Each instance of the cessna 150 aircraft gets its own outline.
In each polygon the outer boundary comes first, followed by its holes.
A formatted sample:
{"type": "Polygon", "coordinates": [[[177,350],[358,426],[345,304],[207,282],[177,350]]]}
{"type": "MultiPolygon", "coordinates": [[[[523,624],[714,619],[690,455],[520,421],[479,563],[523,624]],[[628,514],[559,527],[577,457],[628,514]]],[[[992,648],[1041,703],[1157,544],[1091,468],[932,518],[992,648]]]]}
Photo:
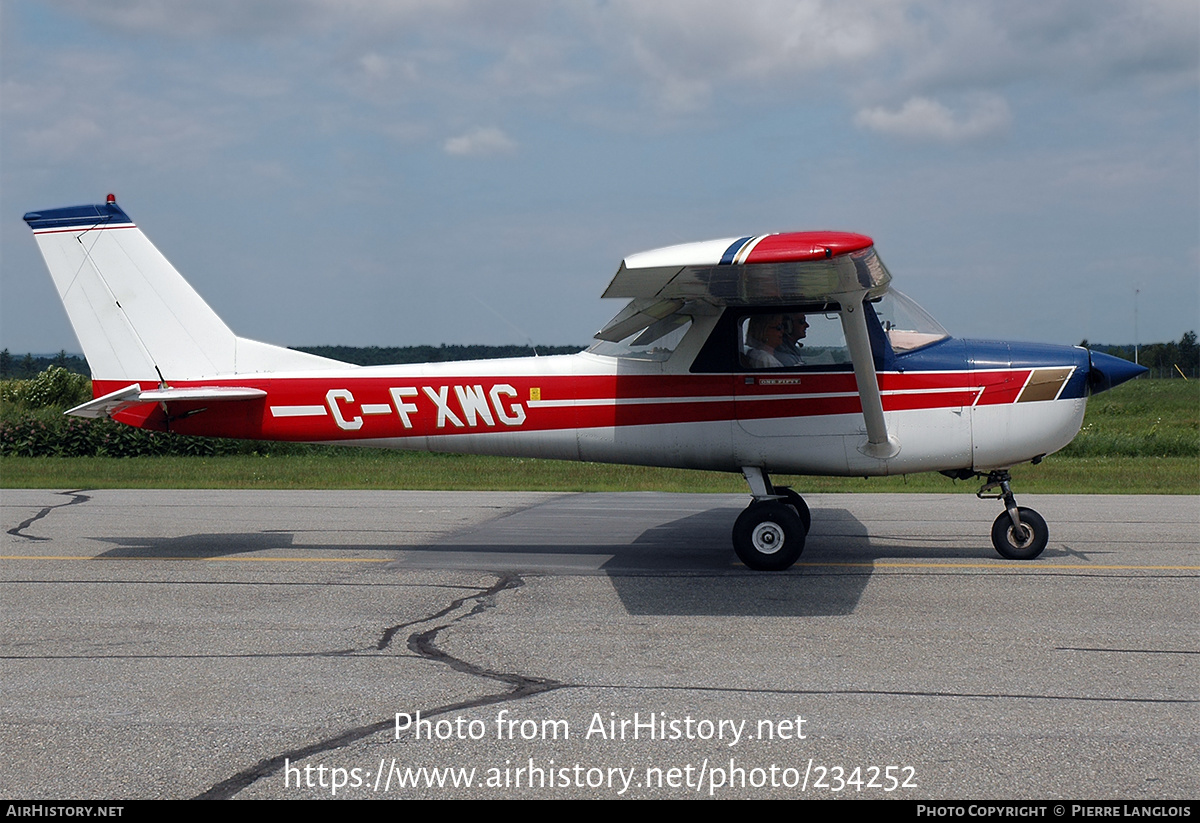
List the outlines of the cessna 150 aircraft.
{"type": "Polygon", "coordinates": [[[743,473],[754,498],[733,525],[733,544],[738,557],[753,570],[785,570],[800,556],[810,525],[810,511],[799,493],[771,482],[770,473],[863,476],[939,471],[955,478],[987,477],[979,496],[1000,499],[1005,507],[991,528],[994,547],[1007,559],[1035,559],[1048,543],[1047,523],[1035,511],[1016,505],[1008,469],[1067,446],[1081,426],[1087,397],[1146,371],[1121,359],[1073,347],[954,339],[912,301],[891,288],[891,278],[868,236],[839,232],[797,232],[732,238],[674,246],[625,258],[603,296],[631,300],[596,336],[598,343],[578,355],[364,368],[235,336],[109,196],[105,204],[61,208],[26,214],[92,371],[95,399],[67,412],[81,417],[107,417],[132,426],[188,434],[679,467],[743,473]]]}

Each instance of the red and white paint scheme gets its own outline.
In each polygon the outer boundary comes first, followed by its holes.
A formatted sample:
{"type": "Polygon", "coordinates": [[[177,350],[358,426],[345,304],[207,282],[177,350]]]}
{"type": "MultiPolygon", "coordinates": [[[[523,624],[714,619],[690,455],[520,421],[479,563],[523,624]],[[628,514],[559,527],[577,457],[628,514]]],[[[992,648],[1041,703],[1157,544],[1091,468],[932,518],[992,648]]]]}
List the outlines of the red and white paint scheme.
{"type": "Polygon", "coordinates": [[[631,301],[597,336],[597,344],[579,355],[384,367],[360,367],[239,337],[223,322],[110,197],[103,203],[26,214],[93,373],[95,399],[67,413],[184,434],[580,460],[742,472],[755,498],[733,526],[734,548],[745,564],[756,569],[785,569],[800,555],[810,523],[808,508],[797,492],[771,484],[770,473],[863,476],[938,471],[957,477],[984,476],[1006,506],[991,531],[995,547],[1006,557],[1031,560],[1047,545],[1047,525],[1037,513],[1015,505],[1007,469],[1065,447],[1080,428],[1087,396],[1138,375],[1141,367],[1080,348],[954,339],[892,285],[869,236],[840,232],[794,232],[707,241],[635,254],[625,259],[603,295],[631,301]]]}

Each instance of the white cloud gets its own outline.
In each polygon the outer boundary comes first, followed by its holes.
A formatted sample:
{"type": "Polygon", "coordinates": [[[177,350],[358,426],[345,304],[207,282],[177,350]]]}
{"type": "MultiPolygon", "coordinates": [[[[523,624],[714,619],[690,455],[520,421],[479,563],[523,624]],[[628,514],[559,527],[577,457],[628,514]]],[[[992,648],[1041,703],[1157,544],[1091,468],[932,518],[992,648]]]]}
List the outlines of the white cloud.
{"type": "Polygon", "coordinates": [[[360,57],[358,63],[364,75],[372,79],[386,80],[390,71],[389,61],[384,57],[375,52],[370,52],[360,57]]]}
{"type": "Polygon", "coordinates": [[[491,67],[481,74],[490,90],[512,95],[553,97],[571,93],[586,83],[595,71],[595,66],[583,67],[572,66],[572,62],[580,45],[575,39],[561,32],[535,31],[521,32],[506,39],[507,45],[491,67]]]}
{"type": "Polygon", "coordinates": [[[443,149],[447,154],[463,156],[488,156],[513,153],[518,145],[500,129],[495,127],[479,127],[459,136],[447,139],[443,145],[443,149]]]}
{"type": "MultiPolygon", "coordinates": [[[[722,0],[606,0],[563,5],[543,0],[395,0],[383,4],[377,0],[219,0],[182,4],[168,0],[124,0],[116,8],[83,0],[58,0],[58,7],[108,29],[173,38],[229,59],[209,71],[229,74],[252,89],[269,83],[254,75],[271,73],[318,90],[337,82],[349,96],[386,111],[421,94],[442,102],[455,118],[487,122],[497,100],[540,98],[564,101],[559,111],[597,123],[623,112],[641,124],[677,125],[677,117],[729,110],[766,94],[785,106],[819,97],[840,99],[861,110],[861,125],[882,123],[902,133],[904,109],[888,111],[903,100],[946,100],[948,95],[1012,95],[1016,83],[1103,89],[1152,76],[1170,91],[1195,80],[1197,4],[1178,0],[1048,0],[1026,5],[981,0],[757,0],[735,5],[722,0]],[[244,52],[248,43],[258,44],[251,59],[244,52]]],[[[994,101],[933,119],[956,140],[1002,125],[1002,106],[994,101]]]]}
{"type": "Polygon", "coordinates": [[[898,37],[904,22],[903,5],[854,0],[833,3],[826,0],[769,0],[737,5],[717,0],[665,0],[648,4],[639,0],[613,0],[593,11],[592,38],[605,60],[628,73],[643,98],[665,115],[705,110],[731,93],[739,95],[749,91],[791,95],[799,88],[812,88],[825,71],[855,70],[886,51],[889,39],[898,37]]]}
{"type": "Polygon", "coordinates": [[[241,36],[260,36],[295,27],[300,21],[313,18],[322,4],[297,0],[261,0],[252,4],[237,0],[210,0],[204,3],[179,3],[174,0],[134,0],[110,5],[107,10],[101,10],[87,0],[60,0],[58,5],[73,15],[91,19],[101,24],[115,29],[141,33],[148,32],[170,37],[185,38],[218,34],[241,36]]]}
{"type": "Polygon", "coordinates": [[[974,100],[967,110],[956,113],[938,101],[924,97],[912,97],[898,110],[890,111],[882,107],[862,109],[855,116],[855,122],[858,126],[881,133],[917,140],[932,140],[951,143],[964,142],[994,135],[1006,131],[1011,123],[1011,112],[1004,98],[991,95],[974,100]]]}

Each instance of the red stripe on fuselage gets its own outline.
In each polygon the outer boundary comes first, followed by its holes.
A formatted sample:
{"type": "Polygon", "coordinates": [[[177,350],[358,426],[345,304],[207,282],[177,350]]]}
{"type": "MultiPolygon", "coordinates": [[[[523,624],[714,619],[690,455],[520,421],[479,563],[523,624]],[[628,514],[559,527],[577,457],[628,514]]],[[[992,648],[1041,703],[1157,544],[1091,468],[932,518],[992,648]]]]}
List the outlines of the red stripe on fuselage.
{"type": "MultiPolygon", "coordinates": [[[[169,404],[169,416],[156,404],[145,404],[125,409],[113,416],[131,425],[187,434],[296,441],[346,440],[633,426],[742,419],[769,419],[862,413],[854,375],[848,372],[691,375],[475,376],[268,378],[251,376],[179,383],[173,387],[237,386],[264,389],[268,397],[233,401],[177,401],[169,404]]],[[[883,373],[878,376],[885,411],[964,407],[1015,402],[1029,369],[982,372],[883,373]]],[[[93,388],[97,397],[129,385],[127,381],[97,380],[93,388]]],[[[142,382],[143,389],[157,388],[156,381],[142,382]]]]}

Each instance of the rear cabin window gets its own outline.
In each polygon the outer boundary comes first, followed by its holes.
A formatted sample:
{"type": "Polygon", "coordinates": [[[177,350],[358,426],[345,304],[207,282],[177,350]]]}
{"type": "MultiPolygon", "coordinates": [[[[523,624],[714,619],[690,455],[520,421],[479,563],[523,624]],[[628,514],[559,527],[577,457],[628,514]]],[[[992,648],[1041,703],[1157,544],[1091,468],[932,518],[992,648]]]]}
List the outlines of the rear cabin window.
{"type": "Polygon", "coordinates": [[[599,341],[591,346],[588,351],[595,354],[619,358],[654,361],[666,361],[675,350],[683,339],[692,322],[692,316],[676,313],[662,319],[618,342],[599,341]]]}

